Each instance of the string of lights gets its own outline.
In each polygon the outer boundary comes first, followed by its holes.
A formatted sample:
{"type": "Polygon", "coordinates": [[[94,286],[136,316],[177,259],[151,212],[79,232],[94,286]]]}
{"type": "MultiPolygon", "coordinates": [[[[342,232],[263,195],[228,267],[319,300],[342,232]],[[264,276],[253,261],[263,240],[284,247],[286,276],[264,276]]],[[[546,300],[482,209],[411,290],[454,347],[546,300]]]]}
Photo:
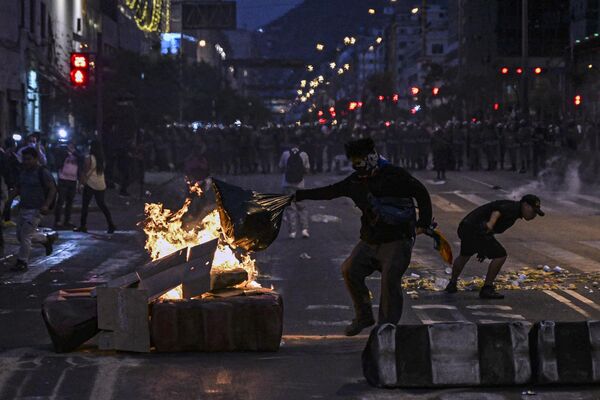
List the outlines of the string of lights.
{"type": "Polygon", "coordinates": [[[145,32],[168,32],[170,27],[171,0],[125,0],[125,4],[132,14],[135,22],[139,29],[145,32]]]}

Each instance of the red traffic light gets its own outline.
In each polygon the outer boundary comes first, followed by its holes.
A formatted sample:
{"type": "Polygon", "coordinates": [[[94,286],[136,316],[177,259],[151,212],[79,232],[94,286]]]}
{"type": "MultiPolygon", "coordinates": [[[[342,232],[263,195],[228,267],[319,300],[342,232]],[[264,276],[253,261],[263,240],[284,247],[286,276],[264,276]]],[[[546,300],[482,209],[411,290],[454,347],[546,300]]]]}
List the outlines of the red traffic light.
{"type": "Polygon", "coordinates": [[[516,73],[518,74],[522,74],[523,73],[523,69],[519,67],[519,68],[516,69],[516,73]]]}
{"type": "Polygon", "coordinates": [[[412,87],[411,90],[412,95],[416,95],[415,96],[419,94],[420,93],[420,89],[417,87],[412,87]]]}
{"type": "Polygon", "coordinates": [[[322,117],[324,114],[325,113],[321,110],[319,110],[317,114],[319,117],[322,117]]]}
{"type": "Polygon", "coordinates": [[[70,80],[72,85],[76,87],[81,87],[87,85],[89,78],[89,54],[83,53],[71,53],[70,60],[70,80]]]}
{"type": "Polygon", "coordinates": [[[432,94],[435,96],[437,96],[439,94],[440,88],[436,87],[435,86],[432,90],[432,94]]]}
{"type": "Polygon", "coordinates": [[[393,102],[398,102],[399,100],[399,96],[398,94],[394,94],[392,98],[393,102]]]}
{"type": "Polygon", "coordinates": [[[509,71],[508,67],[502,67],[500,70],[501,74],[505,75],[509,73],[509,71]]]}
{"type": "Polygon", "coordinates": [[[582,102],[582,96],[580,95],[576,95],[574,98],[574,102],[575,106],[580,106],[582,102]]]}
{"type": "Polygon", "coordinates": [[[494,103],[493,107],[494,111],[498,111],[500,107],[499,103],[494,103]]]}
{"type": "Polygon", "coordinates": [[[534,73],[538,75],[542,73],[542,71],[543,71],[541,67],[537,67],[534,69],[534,73]]]}
{"type": "Polygon", "coordinates": [[[378,98],[379,101],[384,101],[385,99],[386,98],[382,95],[378,96],[378,98]]]}
{"type": "Polygon", "coordinates": [[[353,111],[357,109],[358,107],[358,102],[353,102],[355,101],[351,102],[350,101],[348,109],[351,111],[353,111]]]}

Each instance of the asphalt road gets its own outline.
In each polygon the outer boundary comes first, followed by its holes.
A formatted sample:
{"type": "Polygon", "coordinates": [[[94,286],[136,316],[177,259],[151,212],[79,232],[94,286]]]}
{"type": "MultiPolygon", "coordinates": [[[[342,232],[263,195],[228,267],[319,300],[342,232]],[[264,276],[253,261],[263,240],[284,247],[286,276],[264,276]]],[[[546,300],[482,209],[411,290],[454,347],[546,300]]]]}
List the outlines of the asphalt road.
{"type": "MultiPolygon", "coordinates": [[[[362,376],[360,358],[367,334],[348,339],[342,336],[343,327],[352,319],[351,303],[341,278],[340,265],[358,240],[359,213],[347,199],[306,203],[311,215],[311,239],[288,239],[285,224],[279,239],[267,250],[256,254],[262,286],[273,286],[283,295],[285,306],[284,338],[280,352],[259,354],[154,354],[142,355],[97,351],[92,343],[77,352],[62,355],[53,353],[40,314],[40,304],[47,294],[60,288],[94,285],[127,272],[147,259],[143,249],[144,238],[135,225],[142,217],[143,202],[112,197],[111,202],[120,231],[112,236],[95,230],[90,235],[62,232],[54,254],[46,259],[37,248],[29,272],[19,275],[8,270],[16,243],[9,230],[5,258],[0,266],[0,399],[130,399],[134,398],[221,399],[314,399],[350,398],[361,399],[600,399],[600,388],[567,387],[424,390],[380,390],[369,387],[362,376]],[[535,390],[536,396],[521,395],[526,390],[535,390]]],[[[435,218],[457,251],[456,227],[461,218],[480,203],[503,198],[516,198],[529,191],[539,194],[548,216],[530,222],[518,221],[516,226],[499,238],[510,254],[505,273],[528,269],[537,271],[538,265],[558,266],[570,272],[556,277],[565,280],[549,290],[507,290],[505,301],[481,301],[475,291],[462,291],[455,295],[429,290],[416,290],[417,295],[406,296],[402,322],[415,324],[448,321],[583,320],[600,318],[600,289],[592,284],[600,273],[600,189],[580,186],[572,181],[564,187],[549,188],[529,181],[525,176],[511,173],[465,172],[450,175],[446,183],[434,182],[432,171],[415,174],[425,182],[432,194],[435,218]],[[566,284],[575,284],[576,290],[567,289],[566,284]]],[[[420,278],[447,279],[446,268],[433,250],[431,239],[418,237],[408,275],[415,274],[420,278]]],[[[279,192],[280,176],[256,176],[222,177],[229,182],[261,191],[279,192]]],[[[336,181],[340,176],[320,175],[308,177],[307,186],[312,187],[336,181]]],[[[473,261],[465,270],[465,278],[484,275],[486,266],[473,261]]],[[[375,274],[367,280],[376,300],[379,295],[379,276],[375,274]]],[[[153,191],[156,197],[171,198],[171,186],[153,191]]],[[[97,212],[90,224],[91,228],[104,229],[101,217],[97,212]]]]}

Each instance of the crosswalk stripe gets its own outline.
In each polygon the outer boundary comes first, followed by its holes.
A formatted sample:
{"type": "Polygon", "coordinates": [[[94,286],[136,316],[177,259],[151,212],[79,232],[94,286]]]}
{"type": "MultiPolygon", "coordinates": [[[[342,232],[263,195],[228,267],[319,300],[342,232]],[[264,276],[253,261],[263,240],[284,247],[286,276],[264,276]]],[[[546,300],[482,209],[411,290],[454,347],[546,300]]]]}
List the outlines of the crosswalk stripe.
{"type": "Polygon", "coordinates": [[[594,248],[600,250],[600,241],[579,241],[579,243],[586,245],[586,246],[594,248]]]}
{"type": "Polygon", "coordinates": [[[76,242],[68,242],[64,245],[56,248],[53,254],[47,257],[42,257],[29,265],[29,269],[25,273],[13,272],[7,273],[2,275],[2,278],[13,283],[25,283],[30,282],[46,271],[72,257],[77,253],[82,251],[83,244],[76,242]]]}
{"type": "Polygon", "coordinates": [[[140,251],[125,250],[121,250],[112,257],[108,258],[96,267],[87,273],[84,282],[89,283],[94,283],[105,282],[114,277],[117,273],[122,272],[125,267],[135,264],[135,259],[140,256],[140,251]]]}
{"type": "Polygon", "coordinates": [[[430,197],[433,204],[437,207],[446,212],[464,212],[465,210],[459,206],[445,199],[441,196],[436,194],[432,194],[430,197]]]}
{"type": "Polygon", "coordinates": [[[596,311],[600,311],[600,306],[590,299],[580,294],[573,290],[566,289],[562,291],[564,292],[575,298],[583,303],[596,310],[596,311]]]}
{"type": "Polygon", "coordinates": [[[423,305],[415,305],[411,306],[414,312],[419,318],[423,324],[430,324],[446,322],[468,322],[467,318],[459,311],[456,306],[447,305],[431,304],[427,304],[423,305]],[[453,319],[449,320],[436,320],[432,319],[425,310],[445,310],[449,311],[453,319]]]}
{"type": "Polygon", "coordinates": [[[574,304],[568,299],[560,295],[559,294],[549,290],[544,290],[543,292],[545,293],[556,300],[564,304],[575,311],[587,318],[591,318],[591,315],[580,307],[574,304]]]}
{"type": "Polygon", "coordinates": [[[494,317],[509,319],[524,320],[526,318],[519,314],[515,314],[496,312],[475,311],[471,314],[475,316],[494,317]]]}
{"type": "Polygon", "coordinates": [[[599,204],[600,206],[600,198],[593,196],[580,194],[576,194],[575,197],[585,200],[591,203],[599,204]]]}
{"type": "Polygon", "coordinates": [[[483,198],[475,194],[461,193],[463,192],[458,191],[453,193],[456,195],[462,198],[471,203],[475,204],[476,206],[480,206],[489,203],[490,201],[483,198]]]}
{"type": "Polygon", "coordinates": [[[567,250],[562,249],[554,245],[543,242],[522,242],[521,245],[536,252],[558,261],[568,268],[573,267],[585,272],[600,272],[600,262],[598,262],[567,250]]]}

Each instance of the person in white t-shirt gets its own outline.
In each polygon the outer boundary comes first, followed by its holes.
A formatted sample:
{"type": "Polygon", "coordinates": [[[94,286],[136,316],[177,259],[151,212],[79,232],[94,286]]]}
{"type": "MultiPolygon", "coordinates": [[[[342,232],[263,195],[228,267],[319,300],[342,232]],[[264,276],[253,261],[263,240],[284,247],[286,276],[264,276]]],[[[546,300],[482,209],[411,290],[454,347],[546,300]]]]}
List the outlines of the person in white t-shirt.
{"type": "Polygon", "coordinates": [[[89,204],[93,196],[98,206],[105,216],[108,226],[107,233],[114,233],[116,228],[113,222],[111,214],[107,207],[104,199],[106,188],[106,184],[104,174],[105,160],[103,151],[99,140],[93,140],[90,145],[89,155],[85,159],[83,170],[80,176],[81,181],[84,186],[82,198],[81,223],[79,227],[74,229],[76,232],[87,232],[87,217],[89,204]]]}
{"type": "Polygon", "coordinates": [[[54,225],[55,229],[73,229],[74,227],[70,221],[72,206],[77,189],[77,185],[79,170],[82,163],[82,157],[76,148],[74,142],[70,141],[65,148],[61,148],[57,158],[58,174],[58,196],[55,208],[55,220],[54,225]],[[61,224],[61,219],[63,208],[64,204],[64,223],[61,224]]]}

